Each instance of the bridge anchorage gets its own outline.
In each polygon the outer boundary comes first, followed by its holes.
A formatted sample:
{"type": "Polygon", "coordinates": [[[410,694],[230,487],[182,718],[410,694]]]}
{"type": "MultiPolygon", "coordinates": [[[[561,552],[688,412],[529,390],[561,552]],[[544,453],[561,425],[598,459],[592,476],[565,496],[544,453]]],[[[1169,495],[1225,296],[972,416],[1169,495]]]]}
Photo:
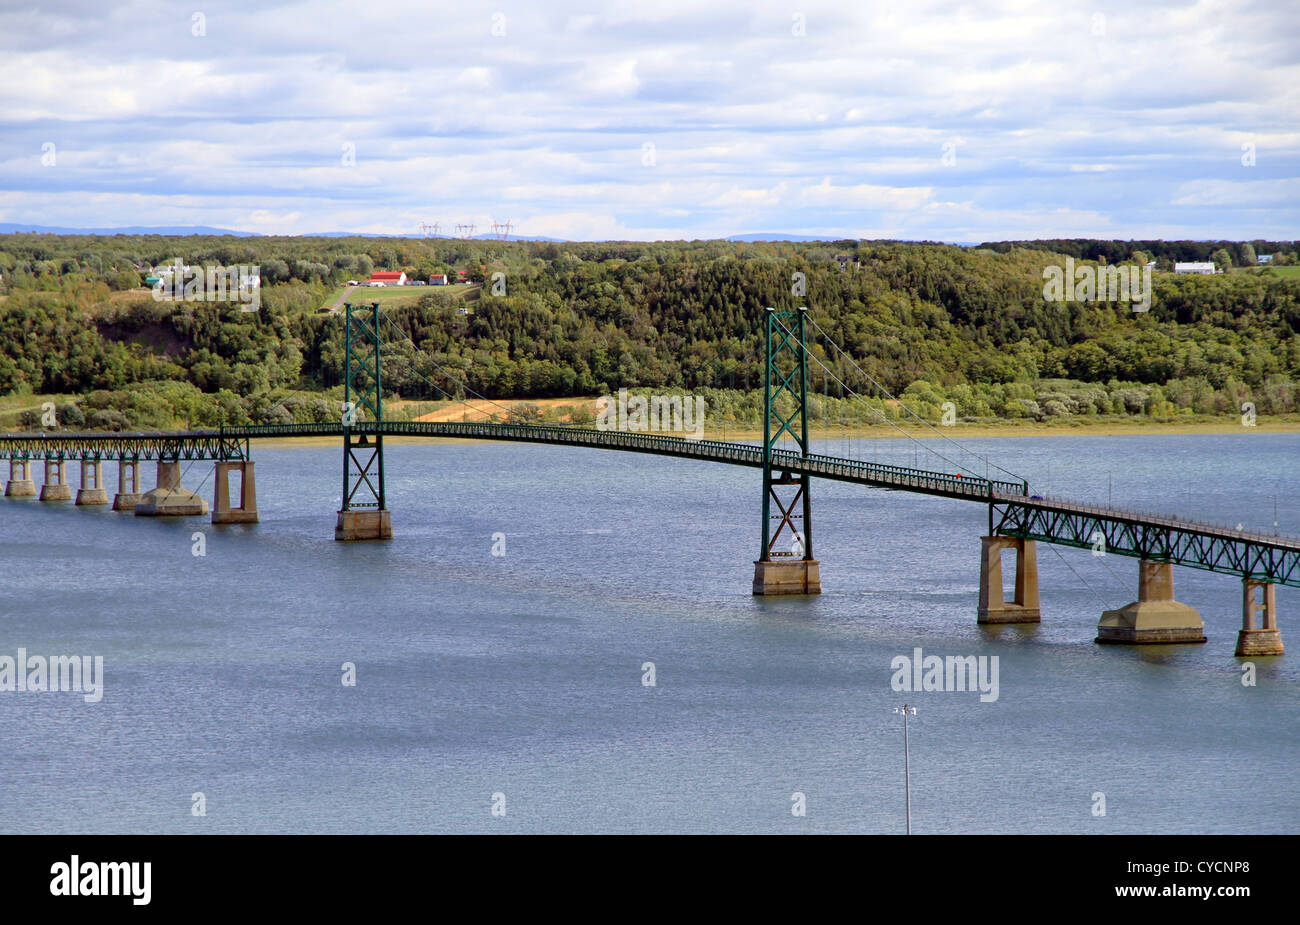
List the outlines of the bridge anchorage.
{"type": "Polygon", "coordinates": [[[1146,514],[1038,497],[1014,497],[997,492],[989,498],[990,536],[985,538],[985,555],[981,577],[980,623],[1038,622],[1037,568],[1033,548],[1035,540],[1079,548],[1103,548],[1107,553],[1138,559],[1138,599],[1121,608],[1102,612],[1095,641],[1103,645],[1205,643],[1207,639],[1199,611],[1174,599],[1173,566],[1181,566],[1240,576],[1243,589],[1242,622],[1235,653],[1239,657],[1284,655],[1276,607],[1276,585],[1300,587],[1300,539],[1267,535],[1188,521],[1166,515],[1146,514]],[[1002,603],[1000,551],[1005,548],[1018,549],[1015,600],[1002,603]]]}

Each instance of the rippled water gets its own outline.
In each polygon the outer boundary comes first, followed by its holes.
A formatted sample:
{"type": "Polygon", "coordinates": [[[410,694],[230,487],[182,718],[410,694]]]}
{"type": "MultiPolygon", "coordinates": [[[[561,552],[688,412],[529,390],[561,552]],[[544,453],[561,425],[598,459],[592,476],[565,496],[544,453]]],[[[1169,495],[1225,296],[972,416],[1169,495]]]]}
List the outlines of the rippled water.
{"type": "MultiPolygon", "coordinates": [[[[1043,624],[987,630],[975,625],[980,537],[988,515],[979,505],[825,482],[814,483],[815,539],[825,593],[813,599],[751,597],[761,491],[757,470],[615,452],[517,445],[432,442],[388,447],[386,466],[396,539],[384,544],[333,543],[340,451],[254,448],[262,523],[214,528],[205,518],[168,522],[14,499],[0,503],[0,652],[103,655],[105,696],[95,705],[72,693],[0,692],[0,830],[8,832],[902,832],[904,811],[902,729],[891,709],[906,699],[919,707],[910,732],[913,824],[915,832],[1296,832],[1300,827],[1297,658],[1257,659],[1258,685],[1245,688],[1233,650],[1241,613],[1239,580],[1178,568],[1177,597],[1202,611],[1208,645],[1158,648],[1097,647],[1092,641],[1100,612],[1136,598],[1136,560],[1039,545],[1043,624]],[[919,646],[928,654],[999,656],[999,700],[987,704],[971,693],[893,693],[890,660],[919,646]],[[342,662],[356,664],[357,686],[342,686],[342,662]],[[791,815],[793,792],[806,795],[807,817],[791,815]],[[204,793],[207,816],[191,815],[192,794],[204,793]],[[643,662],[654,662],[657,686],[643,687],[643,662]],[[192,556],[195,530],[205,533],[206,557],[192,556]],[[493,534],[505,533],[506,556],[492,557],[493,534]],[[1106,816],[1092,815],[1095,792],[1106,794],[1106,816]],[[505,795],[506,816],[492,816],[493,794],[505,795]]],[[[968,441],[1028,478],[1035,490],[1105,502],[1152,508],[1272,530],[1275,494],[1281,530],[1300,533],[1296,436],[1247,433],[1217,436],[1045,437],[968,441]]],[[[1295,593],[1278,590],[1284,641],[1300,648],[1295,593]]],[[[211,464],[194,464],[184,482],[211,497],[211,464]]],[[[865,453],[905,464],[912,451],[881,441],[865,453]]]]}

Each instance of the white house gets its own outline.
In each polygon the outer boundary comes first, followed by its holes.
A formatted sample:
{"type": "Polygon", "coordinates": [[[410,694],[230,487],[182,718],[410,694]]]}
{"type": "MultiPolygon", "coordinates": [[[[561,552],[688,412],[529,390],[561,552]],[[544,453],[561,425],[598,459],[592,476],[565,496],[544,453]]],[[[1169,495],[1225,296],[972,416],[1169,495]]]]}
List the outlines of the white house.
{"type": "Polygon", "coordinates": [[[1216,268],[1214,262],[1176,262],[1174,266],[1174,272],[1177,274],[1197,274],[1212,275],[1216,273],[1216,268]]]}
{"type": "Polygon", "coordinates": [[[1257,264],[1262,265],[1268,264],[1272,262],[1273,256],[1271,255],[1257,255],[1257,264]]]}

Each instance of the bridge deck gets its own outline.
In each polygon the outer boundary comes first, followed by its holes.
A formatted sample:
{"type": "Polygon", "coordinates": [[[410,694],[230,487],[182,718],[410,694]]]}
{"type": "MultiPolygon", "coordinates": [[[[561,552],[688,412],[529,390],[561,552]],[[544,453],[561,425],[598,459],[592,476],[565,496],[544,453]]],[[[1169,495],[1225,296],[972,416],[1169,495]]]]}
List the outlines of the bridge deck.
{"type": "MultiPolygon", "coordinates": [[[[1153,513],[1127,511],[1029,495],[1027,484],[987,479],[967,473],[945,473],[821,455],[802,456],[792,451],[773,451],[774,469],[876,487],[990,504],[990,532],[1085,548],[1097,548],[1099,534],[1107,553],[1156,560],[1300,587],[1300,538],[1269,535],[1153,513]]],[[[342,424],[257,425],[188,432],[119,434],[103,433],[0,434],[0,459],[120,459],[247,460],[251,440],[344,435],[342,424]]],[[[445,422],[361,422],[350,427],[352,434],[436,438],[480,439],[590,447],[710,461],[759,468],[763,466],[762,446],[747,443],[685,439],[678,436],[601,430],[584,427],[445,422]]]]}

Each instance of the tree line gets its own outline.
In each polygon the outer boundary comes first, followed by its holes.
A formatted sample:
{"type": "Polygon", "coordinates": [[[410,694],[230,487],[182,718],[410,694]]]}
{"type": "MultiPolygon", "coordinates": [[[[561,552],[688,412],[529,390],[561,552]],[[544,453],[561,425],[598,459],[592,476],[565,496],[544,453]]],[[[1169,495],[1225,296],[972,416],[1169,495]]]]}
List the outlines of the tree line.
{"type": "MultiPolygon", "coordinates": [[[[469,303],[439,286],[385,310],[385,390],[402,399],[433,400],[476,393],[499,400],[604,395],[622,388],[710,392],[739,421],[748,419],[762,375],[764,309],[805,306],[826,336],[813,338],[813,379],[831,421],[842,398],[856,391],[892,414],[886,390],[934,420],[950,400],[964,419],[988,419],[1130,414],[1222,414],[1252,400],[1263,414],[1295,411],[1300,370],[1300,280],[1243,270],[1209,277],[1156,273],[1151,311],[1135,313],[1128,303],[1046,301],[1042,268],[1077,254],[1048,249],[1043,241],[1005,248],[888,242],[738,243],[719,242],[579,243],[287,238],[83,238],[46,235],[6,235],[0,238],[0,267],[6,282],[0,307],[0,395],[59,393],[74,396],[87,425],[105,429],[221,421],[334,419],[344,362],[342,318],[318,310],[332,300],[339,280],[357,276],[366,263],[383,270],[473,264],[481,278],[500,273],[500,288],[486,287],[469,303]],[[112,276],[179,257],[190,264],[263,266],[262,310],[242,313],[237,304],[154,301],[147,292],[121,291],[112,276]],[[265,275],[272,260],[285,264],[288,274],[265,275]]],[[[1113,246],[1097,258],[1139,267],[1156,251],[1151,242],[1099,242],[1113,246]]]]}

